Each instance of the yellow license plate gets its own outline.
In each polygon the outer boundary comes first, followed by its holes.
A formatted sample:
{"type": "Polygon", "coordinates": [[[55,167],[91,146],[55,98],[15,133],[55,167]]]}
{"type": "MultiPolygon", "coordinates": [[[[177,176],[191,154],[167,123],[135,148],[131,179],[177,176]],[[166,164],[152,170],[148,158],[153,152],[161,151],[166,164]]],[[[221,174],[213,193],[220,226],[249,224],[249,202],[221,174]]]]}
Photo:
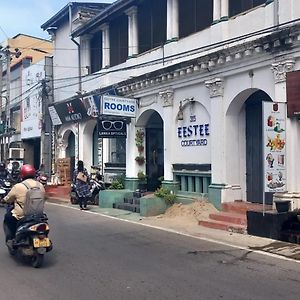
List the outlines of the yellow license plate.
{"type": "Polygon", "coordinates": [[[48,247],[50,246],[50,242],[49,238],[45,238],[41,239],[37,238],[33,238],[33,244],[34,248],[44,247],[48,247]]]}

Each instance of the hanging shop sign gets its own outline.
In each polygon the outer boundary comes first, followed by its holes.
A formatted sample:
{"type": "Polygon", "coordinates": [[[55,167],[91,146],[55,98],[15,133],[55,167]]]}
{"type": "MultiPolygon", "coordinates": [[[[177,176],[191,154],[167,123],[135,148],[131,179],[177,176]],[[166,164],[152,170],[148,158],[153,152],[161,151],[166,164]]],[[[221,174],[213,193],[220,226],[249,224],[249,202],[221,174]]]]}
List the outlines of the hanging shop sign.
{"type": "Polygon", "coordinates": [[[88,96],[81,98],[76,98],[72,100],[61,103],[53,104],[49,105],[48,109],[53,125],[60,125],[64,123],[73,122],[78,122],[86,119],[98,117],[99,113],[96,104],[97,101],[99,101],[99,96],[92,95],[94,96],[88,96]]]}
{"type": "Polygon", "coordinates": [[[265,192],[282,192],[286,191],[286,143],[286,103],[263,102],[263,135],[264,151],[263,155],[264,175],[264,188],[265,192]]]}
{"type": "Polygon", "coordinates": [[[287,116],[290,117],[295,117],[300,118],[300,71],[296,71],[294,72],[287,72],[286,86],[287,92],[287,116]]]}
{"type": "Polygon", "coordinates": [[[108,95],[104,95],[102,96],[101,107],[101,113],[104,115],[118,116],[135,118],[136,116],[136,112],[137,106],[136,99],[120,97],[118,96],[108,95]]]}
{"type": "Polygon", "coordinates": [[[127,126],[126,121],[122,120],[105,120],[99,119],[98,122],[98,137],[101,138],[126,138],[127,136],[127,126]]]}
{"type": "Polygon", "coordinates": [[[208,142],[207,137],[208,139],[209,133],[209,125],[208,123],[206,124],[192,124],[184,126],[178,127],[177,130],[177,135],[181,140],[180,142],[182,147],[201,146],[207,146],[208,142]]]}

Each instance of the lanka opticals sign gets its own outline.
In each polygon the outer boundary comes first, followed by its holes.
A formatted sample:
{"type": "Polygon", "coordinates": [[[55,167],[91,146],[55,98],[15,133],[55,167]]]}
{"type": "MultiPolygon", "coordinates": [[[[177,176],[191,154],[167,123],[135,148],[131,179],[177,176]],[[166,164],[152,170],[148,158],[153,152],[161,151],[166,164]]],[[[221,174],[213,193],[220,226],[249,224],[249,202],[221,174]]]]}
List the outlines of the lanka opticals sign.
{"type": "Polygon", "coordinates": [[[191,125],[178,127],[177,130],[177,137],[181,139],[181,143],[180,141],[182,147],[199,146],[207,146],[208,142],[207,137],[208,139],[209,133],[209,124],[193,124],[191,125]]]}
{"type": "Polygon", "coordinates": [[[134,118],[136,115],[136,99],[126,98],[110,95],[103,95],[102,98],[102,114],[105,115],[117,116],[128,117],[134,118]]]}

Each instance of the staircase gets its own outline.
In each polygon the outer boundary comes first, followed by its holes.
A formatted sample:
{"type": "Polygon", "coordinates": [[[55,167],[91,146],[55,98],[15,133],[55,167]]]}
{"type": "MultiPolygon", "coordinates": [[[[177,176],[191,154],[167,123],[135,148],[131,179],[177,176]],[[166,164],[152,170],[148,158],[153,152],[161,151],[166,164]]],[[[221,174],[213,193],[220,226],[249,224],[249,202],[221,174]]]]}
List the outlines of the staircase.
{"type": "Polygon", "coordinates": [[[118,209],[127,210],[133,212],[140,213],[140,199],[143,195],[143,193],[141,192],[133,192],[132,196],[128,197],[126,197],[123,199],[123,203],[115,204],[113,204],[113,207],[118,209]]]}
{"type": "MultiPolygon", "coordinates": [[[[205,220],[200,220],[199,225],[210,228],[222,230],[239,233],[247,233],[247,221],[246,212],[250,210],[255,211],[263,211],[263,205],[261,204],[239,201],[233,201],[235,202],[222,203],[222,211],[216,213],[212,213],[209,215],[209,219],[205,220]]],[[[265,210],[271,210],[273,206],[269,205],[265,205],[265,210]]]]}

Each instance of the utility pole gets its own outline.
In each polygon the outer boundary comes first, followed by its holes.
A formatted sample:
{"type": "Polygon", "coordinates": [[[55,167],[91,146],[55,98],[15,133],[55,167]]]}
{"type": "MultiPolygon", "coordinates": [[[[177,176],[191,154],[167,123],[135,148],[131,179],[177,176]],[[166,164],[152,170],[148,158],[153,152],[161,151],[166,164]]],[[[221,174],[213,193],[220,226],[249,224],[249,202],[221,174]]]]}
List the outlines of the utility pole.
{"type": "Polygon", "coordinates": [[[8,45],[6,48],[2,50],[0,48],[0,53],[5,55],[6,65],[6,96],[5,106],[4,129],[3,154],[3,158],[5,162],[8,158],[9,139],[8,132],[8,131],[10,120],[9,114],[10,110],[9,106],[10,100],[10,87],[11,75],[10,77],[11,70],[10,66],[11,56],[16,56],[14,57],[18,58],[22,55],[18,48],[14,49],[16,50],[11,52],[8,45]]]}
{"type": "Polygon", "coordinates": [[[9,144],[8,131],[10,120],[9,112],[10,92],[10,82],[11,78],[10,73],[11,73],[10,66],[10,52],[8,49],[6,52],[6,93],[5,112],[5,122],[4,133],[5,131],[4,140],[5,138],[4,145],[4,161],[6,162],[8,158],[9,154],[8,153],[9,144]]]}

